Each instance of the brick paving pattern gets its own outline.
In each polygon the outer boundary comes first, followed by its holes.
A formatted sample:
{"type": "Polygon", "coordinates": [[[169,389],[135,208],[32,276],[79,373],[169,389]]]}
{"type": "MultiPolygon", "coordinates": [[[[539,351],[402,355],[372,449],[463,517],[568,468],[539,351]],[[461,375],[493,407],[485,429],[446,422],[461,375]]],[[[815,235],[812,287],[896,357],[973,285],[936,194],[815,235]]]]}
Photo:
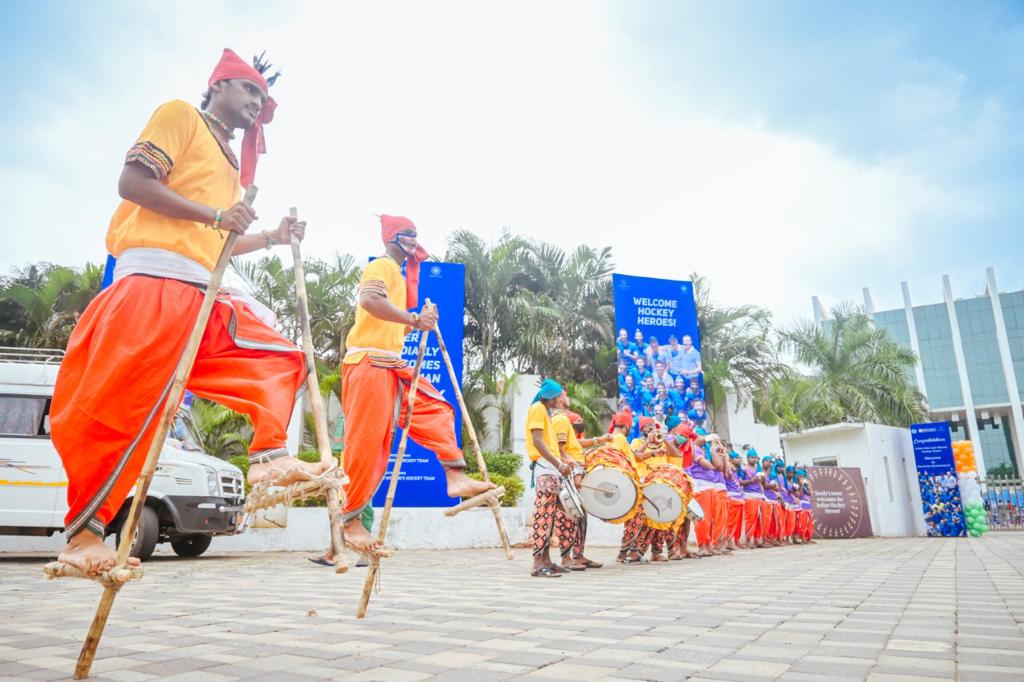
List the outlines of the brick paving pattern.
{"type": "MultiPolygon", "coordinates": [[[[340,577],[294,553],[213,555],[195,560],[156,558],[148,563],[146,578],[123,589],[116,602],[93,669],[94,679],[127,682],[138,680],[463,680],[469,682],[512,679],[589,680],[825,680],[1010,682],[1024,679],[1024,534],[992,533],[979,540],[918,538],[829,541],[813,545],[742,552],[730,557],[637,566],[615,565],[553,579],[530,578],[528,550],[517,550],[515,561],[507,562],[499,550],[401,552],[383,566],[380,588],[364,621],[353,618],[364,569],[340,577]]],[[[78,580],[43,581],[40,557],[0,557],[0,680],[69,678],[101,588],[78,580]]],[[[609,558],[614,550],[595,547],[594,558],[609,558]]]]}

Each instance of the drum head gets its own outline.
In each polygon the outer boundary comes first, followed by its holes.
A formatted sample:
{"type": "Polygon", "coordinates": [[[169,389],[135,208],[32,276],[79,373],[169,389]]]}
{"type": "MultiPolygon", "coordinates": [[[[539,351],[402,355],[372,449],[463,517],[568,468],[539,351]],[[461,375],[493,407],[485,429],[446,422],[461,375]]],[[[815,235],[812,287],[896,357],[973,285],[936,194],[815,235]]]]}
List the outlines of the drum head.
{"type": "Polygon", "coordinates": [[[654,482],[644,486],[643,491],[644,500],[643,505],[647,517],[658,522],[669,523],[676,521],[684,511],[681,496],[677,490],[668,484],[654,482]]]}
{"type": "Polygon", "coordinates": [[[583,487],[580,492],[585,510],[596,517],[607,521],[619,519],[629,513],[636,506],[638,494],[637,487],[631,478],[623,472],[615,469],[599,467],[586,474],[583,480],[583,487]]]}

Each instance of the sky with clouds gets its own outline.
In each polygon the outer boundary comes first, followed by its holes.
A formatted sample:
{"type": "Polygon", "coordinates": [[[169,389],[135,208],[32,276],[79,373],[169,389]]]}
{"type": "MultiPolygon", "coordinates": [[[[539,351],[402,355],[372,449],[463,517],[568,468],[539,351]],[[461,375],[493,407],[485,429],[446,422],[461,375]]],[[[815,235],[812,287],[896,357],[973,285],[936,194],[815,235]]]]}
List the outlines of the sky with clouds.
{"type": "Polygon", "coordinates": [[[909,280],[916,303],[941,301],[941,274],[949,274],[958,297],[982,293],[985,267],[995,266],[1001,289],[1024,288],[1024,153],[1024,5],[1011,2],[521,2],[517,3],[51,2],[0,3],[1,52],[9,103],[0,113],[0,205],[6,210],[0,272],[41,260],[73,265],[104,259],[104,231],[117,201],[116,182],[125,152],[158,104],[175,97],[198,103],[210,71],[225,45],[247,56],[265,49],[283,74],[273,90],[279,106],[259,168],[257,212],[268,226],[294,204],[311,224],[304,253],[326,257],[338,252],[364,257],[381,251],[374,213],[406,214],[418,223],[423,244],[441,255],[449,232],[463,227],[495,240],[505,228],[570,249],[580,243],[611,247],[620,272],[678,279],[696,271],[710,278],[717,301],[766,305],[782,324],[810,316],[810,299],[860,301],[862,287],[870,286],[879,309],[900,306],[899,281],[909,280]]]}

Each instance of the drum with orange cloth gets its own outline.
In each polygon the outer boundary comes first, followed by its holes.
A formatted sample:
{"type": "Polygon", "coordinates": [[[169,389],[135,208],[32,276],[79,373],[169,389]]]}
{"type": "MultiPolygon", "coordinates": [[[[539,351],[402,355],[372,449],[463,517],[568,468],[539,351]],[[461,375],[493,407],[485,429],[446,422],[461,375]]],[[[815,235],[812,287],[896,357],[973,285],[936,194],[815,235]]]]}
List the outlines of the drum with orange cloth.
{"type": "Polygon", "coordinates": [[[596,517],[613,524],[624,524],[634,517],[639,511],[642,501],[639,482],[636,474],[628,458],[616,449],[603,447],[587,453],[585,459],[586,474],[583,478],[580,491],[584,508],[589,513],[596,517]]]}
{"type": "Polygon", "coordinates": [[[677,530],[685,521],[689,504],[693,497],[693,481],[680,467],[672,465],[660,465],[653,468],[642,483],[643,504],[647,525],[658,530],[677,530]]]}

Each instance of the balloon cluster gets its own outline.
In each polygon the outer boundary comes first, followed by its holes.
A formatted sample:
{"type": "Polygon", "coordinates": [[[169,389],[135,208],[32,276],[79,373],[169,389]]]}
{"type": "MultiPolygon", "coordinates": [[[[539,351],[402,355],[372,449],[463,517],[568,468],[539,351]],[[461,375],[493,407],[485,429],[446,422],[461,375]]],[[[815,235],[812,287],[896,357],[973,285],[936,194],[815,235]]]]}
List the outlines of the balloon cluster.
{"type": "Polygon", "coordinates": [[[988,529],[984,505],[977,473],[977,466],[971,441],[967,440],[952,443],[955,464],[967,530],[972,537],[981,537],[988,529]]]}

